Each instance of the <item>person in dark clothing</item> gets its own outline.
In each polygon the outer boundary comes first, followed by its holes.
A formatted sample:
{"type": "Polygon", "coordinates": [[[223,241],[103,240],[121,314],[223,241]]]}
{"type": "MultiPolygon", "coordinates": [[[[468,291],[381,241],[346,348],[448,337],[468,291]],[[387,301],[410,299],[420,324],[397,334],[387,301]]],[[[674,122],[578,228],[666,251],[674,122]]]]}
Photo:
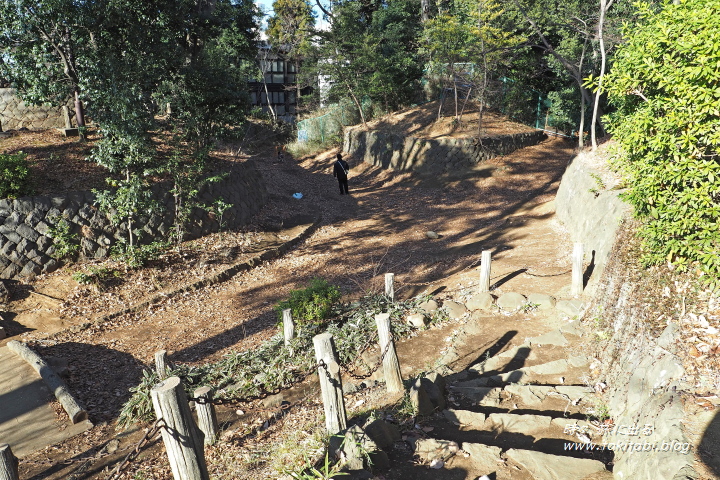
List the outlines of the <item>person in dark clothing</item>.
{"type": "Polygon", "coordinates": [[[336,161],[334,164],[333,171],[333,175],[338,179],[340,191],[340,194],[349,194],[348,187],[348,177],[349,165],[346,161],[342,159],[342,155],[338,152],[336,161]]]}

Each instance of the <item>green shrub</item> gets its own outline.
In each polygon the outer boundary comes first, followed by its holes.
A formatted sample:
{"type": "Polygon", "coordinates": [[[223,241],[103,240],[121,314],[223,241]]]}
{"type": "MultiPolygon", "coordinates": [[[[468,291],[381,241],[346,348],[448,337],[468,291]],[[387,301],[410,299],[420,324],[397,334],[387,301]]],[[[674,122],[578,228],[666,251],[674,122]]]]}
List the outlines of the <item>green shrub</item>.
{"type": "Polygon", "coordinates": [[[19,152],[16,154],[0,154],[0,198],[17,197],[29,193],[28,186],[29,169],[26,162],[26,154],[19,152]]]}
{"type": "Polygon", "coordinates": [[[604,89],[617,110],[610,119],[609,129],[620,146],[616,163],[628,186],[624,198],[634,206],[636,215],[644,221],[639,233],[643,241],[643,261],[646,265],[669,262],[680,270],[698,267],[713,284],[720,278],[720,173],[720,90],[718,86],[718,66],[720,62],[720,0],[687,0],[675,3],[665,0],[660,9],[652,3],[638,3],[640,22],[625,25],[624,31],[627,41],[619,46],[614,58],[613,71],[604,79],[604,89]]]}
{"type": "Polygon", "coordinates": [[[72,233],[72,227],[68,221],[64,218],[57,216],[51,219],[55,224],[49,227],[48,236],[54,240],[55,251],[50,255],[55,259],[60,260],[66,258],[74,258],[77,254],[80,248],[80,242],[77,233],[72,233]]]}
{"type": "Polygon", "coordinates": [[[282,311],[286,309],[291,309],[293,319],[297,325],[314,325],[321,324],[331,313],[333,304],[337,302],[341,296],[339,289],[321,278],[316,278],[311,281],[310,286],[304,289],[296,290],[291,291],[289,299],[279,303],[275,308],[278,314],[279,320],[282,320],[282,311]]]}
{"type": "Polygon", "coordinates": [[[83,285],[91,285],[100,291],[104,291],[116,280],[122,278],[122,273],[116,269],[105,267],[96,267],[90,266],[87,272],[77,271],[72,276],[73,280],[83,285]]]}

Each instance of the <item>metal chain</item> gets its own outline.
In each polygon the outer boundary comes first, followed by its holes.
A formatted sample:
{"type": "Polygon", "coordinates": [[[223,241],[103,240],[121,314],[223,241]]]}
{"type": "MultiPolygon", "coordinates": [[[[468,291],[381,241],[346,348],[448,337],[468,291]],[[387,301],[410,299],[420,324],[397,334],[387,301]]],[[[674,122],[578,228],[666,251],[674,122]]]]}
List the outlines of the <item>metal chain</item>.
{"type": "Polygon", "coordinates": [[[165,425],[163,419],[157,419],[143,437],[126,456],[115,468],[105,480],[117,480],[122,472],[130,462],[134,461],[141,452],[142,449],[146,447],[149,442],[156,436],[165,425]]]}
{"type": "Polygon", "coordinates": [[[390,341],[386,345],[384,350],[375,366],[371,368],[371,370],[364,374],[358,374],[350,370],[348,367],[341,364],[340,367],[342,371],[351,377],[357,380],[363,380],[373,375],[381,366],[388,351],[390,346],[394,343],[395,340],[393,335],[391,333],[390,341]]]}

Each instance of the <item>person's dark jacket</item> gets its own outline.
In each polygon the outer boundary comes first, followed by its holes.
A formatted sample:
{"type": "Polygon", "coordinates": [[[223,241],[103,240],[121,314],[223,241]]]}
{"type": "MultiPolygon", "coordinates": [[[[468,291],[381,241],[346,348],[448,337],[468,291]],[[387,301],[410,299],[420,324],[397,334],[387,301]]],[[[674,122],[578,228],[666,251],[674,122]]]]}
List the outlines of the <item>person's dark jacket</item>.
{"type": "Polygon", "coordinates": [[[334,164],[334,170],[333,175],[339,179],[346,180],[349,169],[349,164],[344,160],[337,160],[334,164]]]}

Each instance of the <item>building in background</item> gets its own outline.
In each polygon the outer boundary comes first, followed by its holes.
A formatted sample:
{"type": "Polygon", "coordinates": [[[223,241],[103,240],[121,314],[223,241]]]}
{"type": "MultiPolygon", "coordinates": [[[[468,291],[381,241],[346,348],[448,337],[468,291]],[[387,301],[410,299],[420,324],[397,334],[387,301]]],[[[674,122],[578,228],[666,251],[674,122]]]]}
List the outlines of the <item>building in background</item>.
{"type": "MultiPolygon", "coordinates": [[[[294,124],[297,112],[297,68],[295,63],[287,60],[283,55],[282,50],[273,48],[266,42],[262,42],[259,47],[258,60],[263,77],[259,79],[251,79],[248,83],[250,91],[250,97],[251,107],[260,107],[264,113],[275,115],[278,119],[294,124]]],[[[305,87],[301,93],[306,95],[311,93],[311,87],[305,87]]]]}

